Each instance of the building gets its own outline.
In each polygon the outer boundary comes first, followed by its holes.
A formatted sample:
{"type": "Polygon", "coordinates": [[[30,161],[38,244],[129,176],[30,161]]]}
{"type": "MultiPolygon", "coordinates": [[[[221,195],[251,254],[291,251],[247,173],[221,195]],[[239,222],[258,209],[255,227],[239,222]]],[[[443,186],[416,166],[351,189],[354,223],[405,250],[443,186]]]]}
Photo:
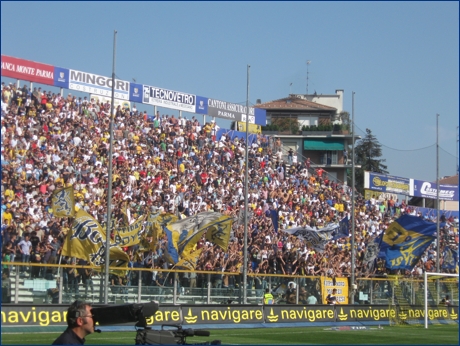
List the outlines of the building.
{"type": "MultiPolygon", "coordinates": [[[[288,97],[263,103],[259,99],[254,107],[266,110],[267,114],[267,126],[262,128],[262,134],[273,136],[276,150],[281,149],[284,155],[285,161],[290,148],[297,154],[299,162],[310,157],[311,167],[317,168],[321,167],[327,171],[331,180],[347,183],[347,170],[351,168],[350,154],[346,152],[353,141],[350,129],[350,118],[348,112],[343,111],[343,90],[336,90],[336,94],[328,95],[308,95],[290,94],[288,97]]],[[[356,141],[361,137],[355,137],[356,141]]]]}

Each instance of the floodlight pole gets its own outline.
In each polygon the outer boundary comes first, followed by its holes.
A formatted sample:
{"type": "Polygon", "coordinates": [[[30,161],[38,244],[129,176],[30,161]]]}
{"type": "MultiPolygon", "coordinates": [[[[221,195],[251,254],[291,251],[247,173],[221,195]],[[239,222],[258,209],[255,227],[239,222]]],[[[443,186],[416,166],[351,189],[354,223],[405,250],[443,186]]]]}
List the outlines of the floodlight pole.
{"type": "Polygon", "coordinates": [[[104,300],[104,304],[108,304],[109,271],[110,255],[110,246],[111,224],[111,215],[112,193],[112,173],[113,165],[112,161],[113,153],[113,121],[115,108],[114,103],[115,77],[116,46],[116,35],[118,31],[114,30],[113,62],[112,77],[112,85],[111,106],[110,121],[109,130],[110,142],[108,159],[109,163],[108,172],[108,180],[107,203],[106,235],[105,254],[105,277],[104,300]]]}
{"type": "Polygon", "coordinates": [[[436,168],[437,200],[437,224],[436,222],[437,228],[437,254],[436,269],[439,274],[440,271],[440,209],[439,192],[440,188],[439,181],[439,130],[438,126],[439,118],[439,114],[437,114],[436,117],[436,168]]]}
{"type": "Polygon", "coordinates": [[[351,292],[350,303],[354,305],[354,292],[353,288],[355,283],[355,147],[354,143],[355,139],[355,120],[354,99],[355,93],[353,90],[352,95],[352,183],[351,181],[352,192],[351,196],[352,200],[352,209],[351,220],[352,224],[351,231],[352,235],[351,242],[351,292]]]}
{"type": "Polygon", "coordinates": [[[246,111],[246,140],[245,155],[245,171],[244,204],[244,242],[243,255],[244,259],[243,268],[243,304],[247,304],[247,277],[248,255],[247,251],[248,223],[248,161],[248,130],[249,106],[249,75],[250,65],[247,65],[247,88],[246,111]]]}

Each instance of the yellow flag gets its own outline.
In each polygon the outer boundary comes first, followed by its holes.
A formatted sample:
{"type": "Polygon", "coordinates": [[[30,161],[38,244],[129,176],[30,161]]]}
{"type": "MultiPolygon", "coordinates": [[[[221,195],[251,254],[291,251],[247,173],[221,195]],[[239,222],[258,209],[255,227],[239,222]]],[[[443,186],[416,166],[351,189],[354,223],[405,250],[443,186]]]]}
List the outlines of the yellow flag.
{"type": "Polygon", "coordinates": [[[152,236],[152,240],[150,244],[150,249],[154,250],[160,238],[164,232],[163,227],[172,222],[177,222],[178,218],[175,214],[165,213],[163,214],[155,214],[155,218],[151,217],[149,218],[147,224],[148,228],[150,224],[150,229],[148,234],[152,236]]]}
{"type": "MultiPolygon", "coordinates": [[[[62,251],[62,255],[84,259],[95,266],[99,267],[105,264],[106,238],[106,233],[95,219],[83,209],[79,209],[76,214],[73,223],[72,228],[67,234],[62,251]]],[[[112,266],[120,267],[121,271],[128,267],[129,256],[118,246],[111,241],[109,258],[112,266]]]]}
{"type": "Polygon", "coordinates": [[[51,199],[52,204],[53,215],[57,217],[75,217],[75,205],[74,190],[73,186],[69,186],[64,188],[58,189],[53,192],[51,199]]]}
{"type": "Polygon", "coordinates": [[[195,270],[197,262],[200,256],[203,249],[204,248],[199,248],[201,249],[196,250],[191,253],[183,253],[181,257],[182,257],[180,261],[176,264],[175,268],[178,269],[195,270]]]}
{"type": "Polygon", "coordinates": [[[144,222],[144,217],[142,216],[135,222],[127,226],[121,227],[115,229],[115,244],[123,247],[135,245],[139,243],[141,238],[143,222],[144,222]]]}

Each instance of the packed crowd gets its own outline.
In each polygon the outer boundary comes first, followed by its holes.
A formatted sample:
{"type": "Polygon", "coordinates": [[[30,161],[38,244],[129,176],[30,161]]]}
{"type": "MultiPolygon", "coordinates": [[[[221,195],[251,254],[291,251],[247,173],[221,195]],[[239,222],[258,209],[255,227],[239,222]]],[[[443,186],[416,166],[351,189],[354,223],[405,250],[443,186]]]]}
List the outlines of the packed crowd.
{"type": "MultiPolygon", "coordinates": [[[[110,104],[74,96],[70,93],[65,97],[37,88],[30,90],[2,83],[1,161],[2,165],[2,261],[58,263],[65,236],[72,226],[67,218],[54,218],[50,206],[50,196],[55,189],[73,184],[77,206],[87,211],[103,225],[106,215],[108,178],[109,128],[110,104]]],[[[118,222],[123,219],[122,206],[127,201],[133,220],[149,212],[164,211],[187,217],[203,211],[216,211],[234,216],[235,220],[228,250],[224,251],[203,238],[196,248],[204,248],[195,270],[213,271],[213,287],[234,287],[239,284],[237,276],[219,274],[223,272],[241,273],[243,261],[244,225],[238,219],[244,206],[244,168],[246,144],[244,138],[231,139],[226,135],[216,139],[217,125],[212,121],[202,124],[197,119],[156,114],[152,121],[134,107],[130,109],[117,108],[114,120],[113,171],[113,216],[118,222]]],[[[329,179],[325,170],[310,168],[310,160],[298,159],[295,154],[284,155],[280,144],[260,135],[248,147],[248,199],[251,216],[248,220],[248,272],[264,274],[291,274],[336,277],[351,276],[350,237],[330,242],[322,253],[307,248],[303,241],[286,234],[281,230],[304,225],[320,227],[330,222],[337,222],[351,213],[351,188],[329,179]],[[278,211],[279,221],[277,232],[270,216],[272,210],[278,211]]],[[[363,262],[366,245],[384,231],[393,220],[404,213],[416,213],[403,201],[364,199],[360,196],[356,201],[355,231],[357,248],[356,277],[383,274],[386,270],[382,262],[371,268],[363,262]]],[[[171,268],[163,256],[167,241],[165,236],[154,250],[136,255],[138,246],[123,249],[130,255],[132,267],[171,268]]],[[[434,243],[409,275],[420,275],[431,268],[438,255],[434,243]]],[[[163,272],[143,273],[146,285],[164,285],[163,272]]],[[[69,282],[88,281],[93,273],[68,270],[69,282]]],[[[137,272],[133,270],[127,278],[112,277],[112,284],[137,284],[137,272]]],[[[43,269],[32,266],[29,275],[33,278],[44,277],[55,272],[55,268],[43,269]]],[[[182,281],[190,287],[200,286],[200,275],[183,274],[182,281]]],[[[447,227],[442,234],[457,237],[453,227],[447,227]]],[[[262,281],[256,277],[249,282],[257,288],[262,288],[262,281]]],[[[448,244],[441,236],[441,249],[448,244]]]]}

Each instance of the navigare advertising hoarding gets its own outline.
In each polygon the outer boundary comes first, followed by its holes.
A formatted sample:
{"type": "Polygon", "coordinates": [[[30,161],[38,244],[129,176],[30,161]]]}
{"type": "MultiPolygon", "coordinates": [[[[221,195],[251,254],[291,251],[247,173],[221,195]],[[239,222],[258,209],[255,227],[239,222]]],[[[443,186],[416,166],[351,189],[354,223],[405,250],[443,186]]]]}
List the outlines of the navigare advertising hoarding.
{"type": "Polygon", "coordinates": [[[4,55],[1,55],[1,75],[7,77],[13,78],[26,81],[35,82],[47,85],[54,85],[54,66],[23,59],[8,56],[4,55]]]}
{"type": "Polygon", "coordinates": [[[196,109],[196,95],[180,92],[170,90],[147,85],[143,85],[143,98],[142,102],[146,104],[173,109],[179,110],[187,112],[195,113],[196,109]]]}
{"type": "MultiPolygon", "coordinates": [[[[437,199],[437,184],[426,181],[416,180],[414,178],[410,196],[421,197],[426,198],[437,199]]],[[[446,185],[440,184],[439,197],[440,200],[459,201],[458,186],[452,185],[446,185]]]]}
{"type": "MultiPolygon", "coordinates": [[[[72,90],[108,97],[112,97],[112,78],[70,69],[69,71],[68,88],[72,90]]],[[[114,98],[129,101],[130,82],[115,79],[114,98]]]]}
{"type": "Polygon", "coordinates": [[[410,189],[413,179],[399,177],[377,173],[371,172],[365,172],[364,181],[364,188],[376,191],[394,193],[405,195],[410,195],[410,189]]]}

